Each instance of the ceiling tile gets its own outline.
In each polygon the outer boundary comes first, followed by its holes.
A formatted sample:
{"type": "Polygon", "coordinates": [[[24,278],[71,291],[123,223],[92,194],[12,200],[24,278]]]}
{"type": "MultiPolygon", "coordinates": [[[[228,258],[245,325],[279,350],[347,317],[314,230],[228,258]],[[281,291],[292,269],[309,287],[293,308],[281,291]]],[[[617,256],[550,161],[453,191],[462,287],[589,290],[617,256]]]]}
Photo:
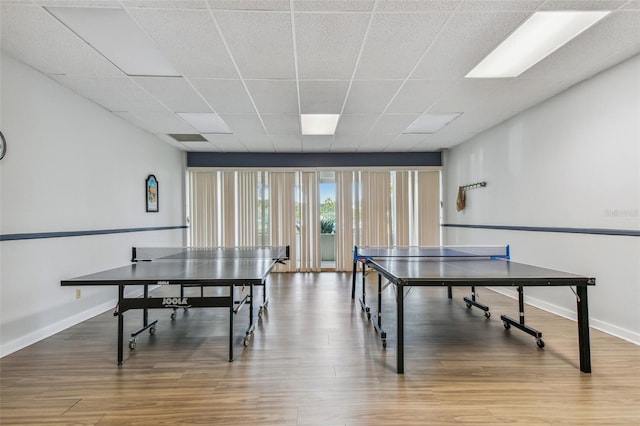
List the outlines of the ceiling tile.
{"type": "Polygon", "coordinates": [[[298,62],[298,73],[300,79],[350,79],[353,73],[369,19],[369,14],[345,13],[297,13],[295,17],[296,43],[298,62]]]}
{"type": "Polygon", "coordinates": [[[137,111],[135,112],[115,112],[115,114],[130,122],[138,127],[151,133],[174,134],[184,133],[189,134],[197,133],[197,131],[190,126],[175,114],[168,112],[163,113],[155,112],[147,112],[137,111]]]}
{"type": "Polygon", "coordinates": [[[301,136],[285,135],[271,135],[271,142],[277,152],[302,152],[302,141],[301,136]]]}
{"type": "Polygon", "coordinates": [[[454,10],[461,0],[382,0],[380,3],[379,10],[386,11],[404,12],[435,11],[445,12],[454,10]]]}
{"type": "Polygon", "coordinates": [[[364,137],[360,135],[346,136],[340,136],[336,135],[334,138],[333,143],[331,147],[331,151],[336,152],[355,152],[362,143],[363,143],[364,137]]]}
{"type": "Polygon", "coordinates": [[[396,80],[389,80],[387,81],[353,81],[351,88],[348,95],[346,104],[343,112],[347,114],[362,114],[379,113],[383,112],[402,83],[402,81],[396,80]]]}
{"type": "Polygon", "coordinates": [[[513,13],[466,13],[453,15],[424,57],[411,75],[411,79],[453,80],[462,78],[531,14],[527,12],[517,12],[513,13]]]}
{"type": "Polygon", "coordinates": [[[246,84],[258,110],[259,113],[276,113],[295,114],[299,113],[297,90],[296,81],[268,80],[247,80],[246,84]]]}
{"type": "Polygon", "coordinates": [[[190,151],[213,152],[221,151],[218,147],[211,143],[207,142],[180,142],[190,151]]]}
{"type": "Polygon", "coordinates": [[[246,135],[240,137],[242,143],[248,151],[253,152],[274,152],[275,148],[270,137],[263,135],[246,135]]]}
{"type": "Polygon", "coordinates": [[[410,149],[424,141],[426,135],[406,134],[400,134],[385,149],[387,151],[394,152],[398,152],[409,151],[410,149]]]}
{"type": "Polygon", "coordinates": [[[135,77],[133,80],[172,111],[177,112],[211,112],[211,109],[187,81],[183,78],[157,77],[135,77]]]}
{"type": "Polygon", "coordinates": [[[447,89],[453,85],[453,81],[417,80],[408,80],[398,92],[386,111],[388,113],[422,113],[439,100],[447,89]]]}
{"type": "Polygon", "coordinates": [[[347,137],[351,138],[355,136],[361,137],[367,134],[375,123],[379,116],[378,114],[359,115],[351,114],[343,114],[340,118],[335,133],[336,137],[347,137]]]}
{"type": "MultiPolygon", "coordinates": [[[[33,0],[32,3],[49,7],[59,6],[70,7],[120,7],[120,4],[118,0],[33,0]]],[[[29,3],[29,0],[19,0],[14,3],[23,3],[21,4],[29,3]]]]}
{"type": "Polygon", "coordinates": [[[627,0],[547,0],[540,6],[540,10],[614,10],[625,4],[627,0]]]}
{"type": "Polygon", "coordinates": [[[241,80],[217,79],[192,79],[191,81],[198,91],[212,107],[218,113],[255,113],[255,108],[241,80]]]}
{"type": "Polygon", "coordinates": [[[493,93],[509,84],[511,80],[499,79],[465,79],[457,82],[451,86],[442,94],[440,98],[430,109],[431,112],[457,112],[466,111],[481,107],[493,93]]]}
{"type": "Polygon", "coordinates": [[[131,14],[156,43],[160,49],[177,70],[187,77],[226,78],[238,78],[238,75],[224,44],[208,11],[204,10],[156,9],[132,8],[128,9],[131,14]]]}
{"type": "Polygon", "coordinates": [[[595,25],[566,44],[522,74],[520,78],[560,78],[565,79],[569,76],[575,76],[575,81],[590,77],[596,73],[612,65],[608,60],[612,53],[612,45],[617,53],[626,52],[624,59],[640,52],[640,14],[631,12],[613,12],[595,25]]]}
{"type": "Polygon", "coordinates": [[[302,136],[302,152],[327,152],[331,147],[333,140],[333,136],[302,136]]]}
{"type": "Polygon", "coordinates": [[[226,152],[246,152],[247,150],[241,140],[235,135],[208,134],[202,134],[203,138],[204,137],[214,145],[221,151],[226,152]]]}
{"type": "Polygon", "coordinates": [[[220,114],[221,117],[235,135],[242,136],[247,135],[267,136],[264,127],[257,114],[220,114]]]}
{"type": "Polygon", "coordinates": [[[545,0],[464,0],[456,10],[460,12],[467,11],[485,11],[489,12],[504,11],[535,11],[545,0]]]}
{"type": "Polygon", "coordinates": [[[290,0],[244,0],[240,1],[236,0],[207,0],[210,7],[216,10],[241,10],[264,11],[285,11],[289,10],[290,0]]]}
{"type": "Polygon", "coordinates": [[[630,0],[621,7],[620,10],[633,10],[640,11],[640,0],[630,0]]]}
{"type": "Polygon", "coordinates": [[[441,29],[447,18],[447,14],[437,13],[380,13],[375,16],[368,33],[360,60],[357,66],[356,79],[379,79],[398,78],[403,79],[407,77],[421,56],[441,29]]]}
{"type": "Polygon", "coordinates": [[[262,114],[261,116],[269,135],[294,135],[301,136],[300,121],[300,115],[268,114],[262,114]]]}
{"type": "Polygon", "coordinates": [[[159,112],[165,112],[168,110],[149,94],[127,77],[114,77],[116,78],[101,77],[71,76],[57,75],[51,77],[65,86],[111,111],[136,111],[159,112]]]}
{"type": "Polygon", "coordinates": [[[205,0],[121,0],[121,3],[126,7],[139,7],[162,8],[196,9],[206,9],[207,7],[205,0]]]}
{"type": "Polygon", "coordinates": [[[2,50],[43,73],[50,74],[89,75],[102,76],[123,76],[124,74],[42,8],[29,5],[18,5],[2,4],[0,14],[0,38],[2,42],[2,50]]]}
{"type": "Polygon", "coordinates": [[[224,38],[243,78],[248,79],[263,78],[286,79],[294,79],[295,75],[291,18],[290,13],[265,12],[216,12],[215,17],[221,29],[224,38]]]}
{"type": "Polygon", "coordinates": [[[300,93],[301,114],[339,114],[342,110],[345,100],[346,93],[349,85],[349,81],[300,81],[299,85],[300,93]]]}
{"type": "Polygon", "coordinates": [[[80,94],[159,138],[181,150],[204,149],[229,151],[300,152],[424,151],[449,148],[509,118],[618,63],[640,53],[640,0],[199,0],[0,0],[2,51],[46,74],[80,94]],[[41,5],[75,7],[123,7],[136,20],[183,77],[179,78],[126,77],[114,66],[49,14],[41,5]],[[536,10],[568,9],[612,9],[612,14],[515,79],[464,79],[464,75],[536,10]],[[198,133],[175,113],[215,111],[235,134],[229,135],[207,135],[210,144],[189,147],[166,138],[165,133],[198,133]],[[335,137],[301,138],[299,126],[299,113],[341,113],[335,137]],[[464,114],[433,135],[405,135],[401,133],[422,112],[464,114]]]}
{"type": "Polygon", "coordinates": [[[388,146],[392,144],[396,136],[394,135],[389,135],[371,134],[364,139],[363,143],[361,143],[357,149],[358,152],[375,152],[384,151],[388,146]]]}
{"type": "Polygon", "coordinates": [[[398,135],[403,131],[421,115],[416,113],[417,114],[386,114],[382,115],[370,131],[368,135],[398,135]]]}
{"type": "Polygon", "coordinates": [[[294,0],[294,11],[330,11],[334,12],[337,11],[341,12],[352,11],[371,11],[373,8],[374,0],[294,0]]]}

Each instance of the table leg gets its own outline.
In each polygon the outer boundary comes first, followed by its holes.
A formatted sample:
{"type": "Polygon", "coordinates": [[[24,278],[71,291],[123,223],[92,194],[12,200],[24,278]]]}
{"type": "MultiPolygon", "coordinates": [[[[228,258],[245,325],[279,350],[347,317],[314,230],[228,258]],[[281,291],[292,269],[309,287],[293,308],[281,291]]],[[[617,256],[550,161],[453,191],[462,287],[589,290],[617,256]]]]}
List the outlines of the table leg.
{"type": "Polygon", "coordinates": [[[397,374],[404,374],[404,324],[403,301],[404,295],[403,286],[397,283],[396,287],[397,297],[396,296],[397,302],[397,374]]]}
{"type": "MultiPolygon", "coordinates": [[[[148,310],[149,309],[145,308],[143,310],[143,328],[146,328],[148,325],[148,310]]],[[[144,299],[148,299],[149,295],[148,286],[146,283],[144,286],[144,290],[143,295],[144,293],[144,299]]]]}
{"type": "Polygon", "coordinates": [[[233,340],[234,312],[235,304],[234,300],[235,286],[231,284],[230,289],[230,295],[229,318],[229,362],[233,362],[233,340]]]}
{"type": "Polygon", "coordinates": [[[118,365],[122,365],[123,361],[123,341],[124,335],[123,318],[122,305],[124,297],[124,285],[119,285],[118,308],[118,346],[117,361],[118,365]]]}
{"type": "Polygon", "coordinates": [[[580,364],[580,370],[585,373],[591,373],[590,341],[588,311],[587,286],[577,286],[577,311],[578,333],[579,342],[580,364]]]}
{"type": "Polygon", "coordinates": [[[355,297],[356,278],[357,266],[357,261],[355,260],[353,261],[352,276],[352,287],[351,298],[354,299],[355,297]]]}

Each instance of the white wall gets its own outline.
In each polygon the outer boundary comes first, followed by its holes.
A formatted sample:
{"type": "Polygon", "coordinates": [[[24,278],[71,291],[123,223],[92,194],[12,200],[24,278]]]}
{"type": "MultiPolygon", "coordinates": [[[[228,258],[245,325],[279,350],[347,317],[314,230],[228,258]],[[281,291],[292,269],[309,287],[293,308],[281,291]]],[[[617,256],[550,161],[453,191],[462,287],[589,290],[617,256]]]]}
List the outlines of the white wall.
{"type": "MultiPolygon", "coordinates": [[[[0,161],[0,234],[5,234],[179,226],[184,224],[184,156],[181,152],[78,95],[38,72],[2,54],[1,58],[1,94],[0,125],[8,143],[7,157],[0,161]],[[145,180],[148,174],[155,174],[159,182],[159,213],[146,213],[144,196],[145,180]]],[[[131,246],[138,245],[157,246],[183,244],[184,231],[179,229],[116,234],[0,242],[0,354],[5,355],[114,306],[117,293],[115,288],[82,287],[80,299],[76,299],[75,288],[61,287],[60,280],[129,263],[131,246]]]]}
{"type": "MultiPolygon", "coordinates": [[[[640,55],[635,57],[594,77],[456,147],[445,155],[444,190],[445,224],[502,225],[640,230],[640,55]],[[467,191],[467,209],[457,213],[455,206],[458,186],[478,181],[487,181],[487,187],[467,191]]],[[[640,344],[640,237],[592,235],[456,228],[444,227],[444,241],[448,244],[511,244],[513,260],[564,270],[596,277],[596,286],[589,289],[589,309],[592,326],[640,344]]],[[[575,317],[575,299],[569,288],[555,289],[534,288],[525,290],[528,302],[565,316],[575,317]]]]}

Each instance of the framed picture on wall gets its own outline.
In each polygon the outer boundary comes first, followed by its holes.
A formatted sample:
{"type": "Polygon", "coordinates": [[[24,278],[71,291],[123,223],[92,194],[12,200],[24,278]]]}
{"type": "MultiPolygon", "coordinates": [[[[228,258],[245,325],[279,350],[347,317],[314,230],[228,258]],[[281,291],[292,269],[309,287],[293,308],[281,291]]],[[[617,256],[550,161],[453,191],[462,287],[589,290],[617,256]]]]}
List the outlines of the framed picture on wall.
{"type": "Polygon", "coordinates": [[[149,175],[145,182],[146,204],[146,212],[159,212],[159,205],[158,201],[159,189],[158,181],[154,175],[149,175]]]}

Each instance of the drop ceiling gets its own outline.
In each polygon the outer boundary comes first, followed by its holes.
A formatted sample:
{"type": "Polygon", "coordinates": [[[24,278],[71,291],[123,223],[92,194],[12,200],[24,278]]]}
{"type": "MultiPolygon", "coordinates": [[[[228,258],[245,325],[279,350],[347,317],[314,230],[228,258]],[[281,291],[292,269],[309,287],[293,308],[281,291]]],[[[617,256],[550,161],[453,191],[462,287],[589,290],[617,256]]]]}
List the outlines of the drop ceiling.
{"type": "Polygon", "coordinates": [[[165,142],[187,151],[242,152],[327,152],[434,151],[452,147],[497,124],[640,52],[640,0],[286,0],[1,0],[1,50],[165,142]],[[467,73],[534,12],[544,10],[612,10],[607,17],[519,76],[506,79],[464,79],[467,73]],[[121,8],[151,40],[179,75],[171,77],[128,75],[50,13],[55,8],[121,8]],[[334,136],[301,136],[300,114],[341,114],[334,136]],[[409,134],[405,131],[424,114],[460,115],[434,134],[409,134]],[[224,133],[201,133],[183,119],[185,113],[215,113],[229,129],[224,133]],[[168,134],[202,134],[203,142],[178,142],[168,134]]]}

